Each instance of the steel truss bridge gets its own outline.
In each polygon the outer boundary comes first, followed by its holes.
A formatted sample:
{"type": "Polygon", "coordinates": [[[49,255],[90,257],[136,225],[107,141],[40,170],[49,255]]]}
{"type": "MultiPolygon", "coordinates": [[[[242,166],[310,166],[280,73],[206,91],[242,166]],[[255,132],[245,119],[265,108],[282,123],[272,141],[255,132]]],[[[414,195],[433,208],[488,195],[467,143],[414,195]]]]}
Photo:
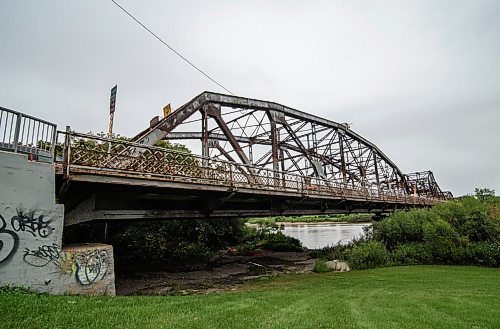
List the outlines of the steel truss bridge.
{"type": "Polygon", "coordinates": [[[66,225],[95,220],[239,217],[281,215],[325,214],[369,212],[377,215],[408,207],[428,207],[440,201],[452,197],[451,193],[442,191],[430,171],[405,174],[376,146],[350,129],[348,125],[338,123],[275,103],[209,92],[204,92],[163,119],[154,118],[149,127],[130,140],[111,139],[74,132],[68,128],[65,132],[58,131],[58,140],[64,140],[61,157],[55,157],[60,200],[66,205],[66,225]],[[192,154],[172,145],[197,142],[201,155],[192,154]]]}

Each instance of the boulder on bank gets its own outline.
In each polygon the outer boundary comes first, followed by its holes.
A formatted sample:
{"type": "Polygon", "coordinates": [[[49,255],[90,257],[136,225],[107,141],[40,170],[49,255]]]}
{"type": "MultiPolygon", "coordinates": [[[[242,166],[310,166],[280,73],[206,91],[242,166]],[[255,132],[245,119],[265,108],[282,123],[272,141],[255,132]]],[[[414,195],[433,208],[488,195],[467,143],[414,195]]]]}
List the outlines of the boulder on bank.
{"type": "Polygon", "coordinates": [[[345,272],[350,271],[350,268],[347,262],[336,260],[332,260],[334,261],[329,261],[325,263],[327,267],[333,271],[345,272]]]}

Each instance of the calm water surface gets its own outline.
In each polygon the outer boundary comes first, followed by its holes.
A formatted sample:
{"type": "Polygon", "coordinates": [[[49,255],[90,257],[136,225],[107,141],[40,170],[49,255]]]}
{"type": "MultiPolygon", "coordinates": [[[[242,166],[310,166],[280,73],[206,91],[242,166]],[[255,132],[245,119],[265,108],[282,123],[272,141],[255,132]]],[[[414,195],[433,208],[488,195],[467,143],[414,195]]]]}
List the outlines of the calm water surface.
{"type": "Polygon", "coordinates": [[[289,224],[285,224],[284,234],[294,237],[300,240],[304,246],[310,249],[318,249],[330,245],[336,244],[339,242],[343,244],[348,242],[356,237],[360,237],[363,232],[363,227],[370,226],[370,223],[297,223],[299,224],[291,223],[289,224]]]}

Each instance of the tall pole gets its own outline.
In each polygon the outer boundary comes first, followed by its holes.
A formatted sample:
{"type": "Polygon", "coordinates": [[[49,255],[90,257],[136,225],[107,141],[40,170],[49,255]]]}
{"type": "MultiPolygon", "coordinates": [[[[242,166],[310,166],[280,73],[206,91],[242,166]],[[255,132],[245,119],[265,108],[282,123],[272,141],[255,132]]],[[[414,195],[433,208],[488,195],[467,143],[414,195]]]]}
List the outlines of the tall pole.
{"type": "MultiPolygon", "coordinates": [[[[111,139],[112,137],[113,123],[115,108],[116,103],[117,85],[116,85],[111,89],[110,102],[110,112],[109,121],[108,138],[111,139]]],[[[111,141],[108,146],[108,153],[110,153],[111,149],[111,141]]]]}

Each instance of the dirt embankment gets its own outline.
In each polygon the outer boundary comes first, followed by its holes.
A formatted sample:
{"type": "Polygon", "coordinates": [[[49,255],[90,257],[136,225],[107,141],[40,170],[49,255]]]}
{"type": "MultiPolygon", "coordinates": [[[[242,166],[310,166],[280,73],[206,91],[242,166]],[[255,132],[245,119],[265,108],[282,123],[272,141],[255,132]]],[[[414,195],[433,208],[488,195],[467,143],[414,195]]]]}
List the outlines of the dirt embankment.
{"type": "Polygon", "coordinates": [[[151,295],[204,294],[238,289],[238,285],[246,281],[262,277],[294,272],[299,273],[311,272],[315,261],[308,251],[300,252],[271,252],[267,251],[246,255],[239,255],[231,254],[226,251],[220,251],[214,257],[209,267],[189,271],[179,272],[157,271],[129,274],[117,274],[116,281],[116,290],[118,295],[151,295]]]}

